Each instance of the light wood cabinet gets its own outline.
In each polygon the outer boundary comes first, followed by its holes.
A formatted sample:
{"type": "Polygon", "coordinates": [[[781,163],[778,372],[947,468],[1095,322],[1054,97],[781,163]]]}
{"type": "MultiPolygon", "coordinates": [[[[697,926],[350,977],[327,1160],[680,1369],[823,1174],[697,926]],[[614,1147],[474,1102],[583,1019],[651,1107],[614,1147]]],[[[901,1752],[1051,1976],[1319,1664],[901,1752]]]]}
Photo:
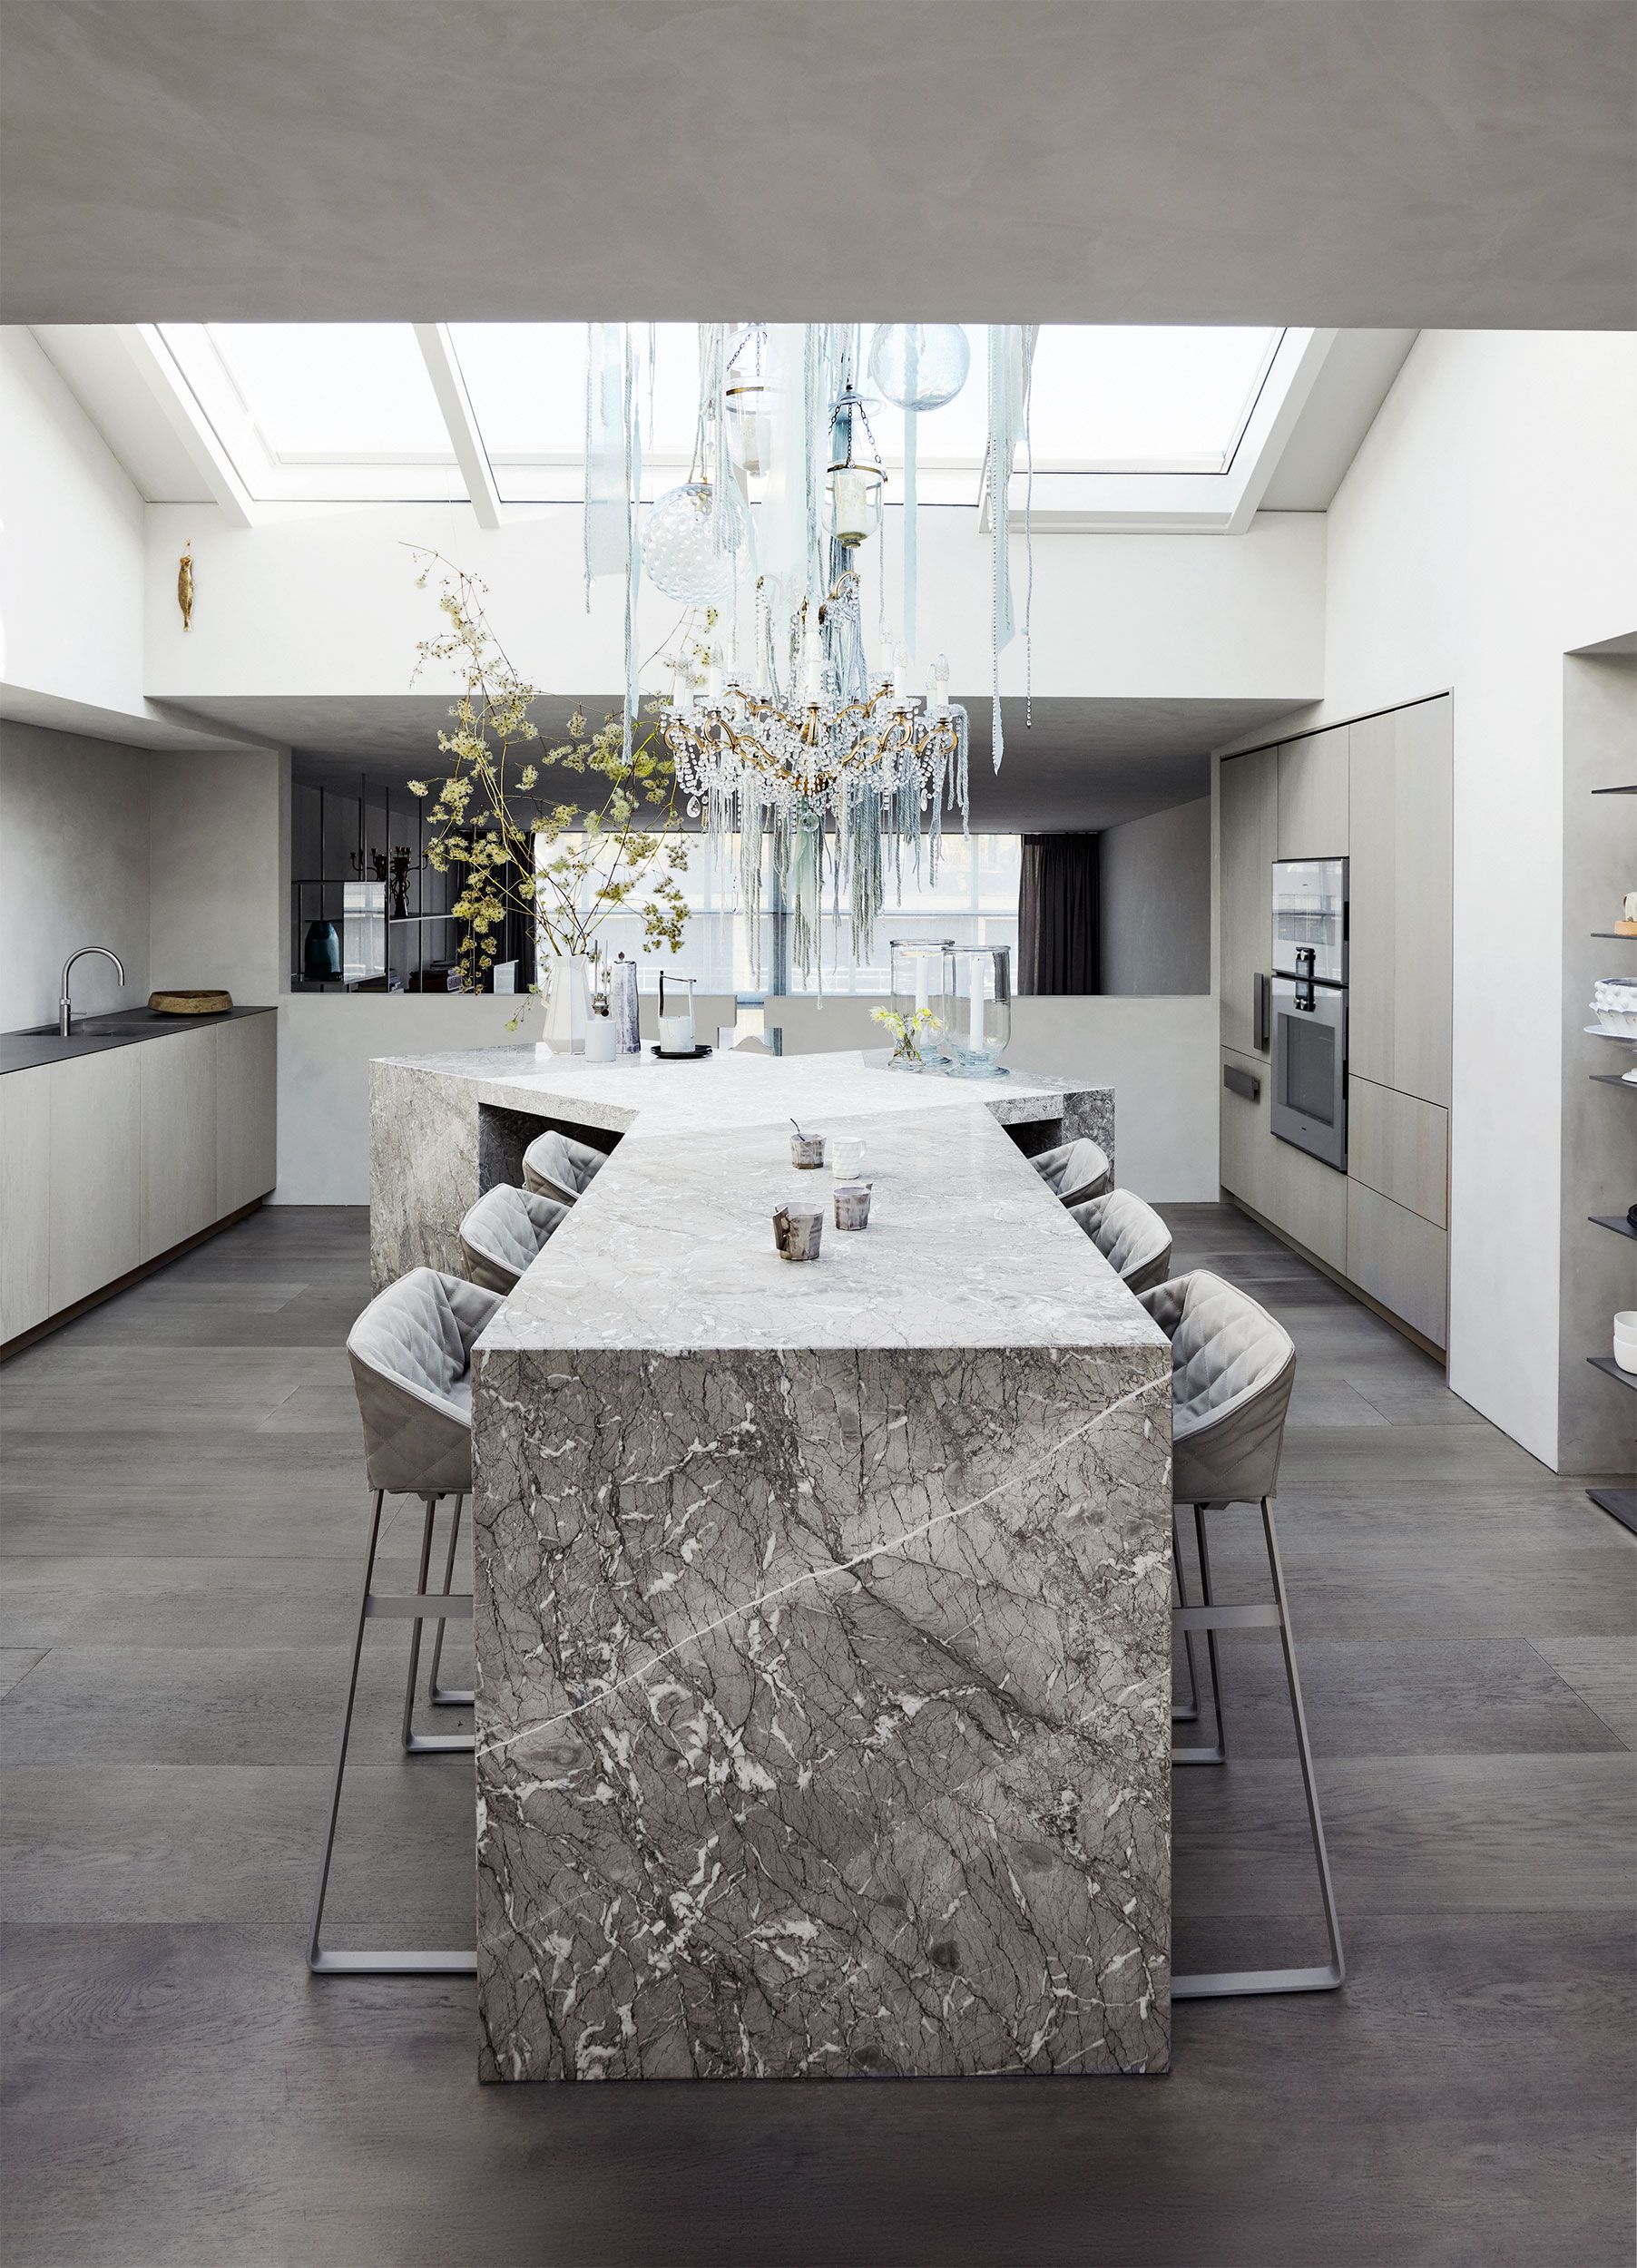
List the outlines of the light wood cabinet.
{"type": "Polygon", "coordinates": [[[270,1193],[276,1178],[276,1017],[270,1013],[246,1016],[0,1075],[0,1344],[27,1334],[270,1193]]]}
{"type": "Polygon", "coordinates": [[[1269,1129],[1269,1075],[1268,1059],[1223,1050],[1221,1059],[1224,1074],[1230,1069],[1257,1082],[1258,1092],[1254,1100],[1229,1087],[1224,1078],[1220,1094],[1220,1185],[1256,1212],[1268,1217],[1269,1169],[1271,1138],[1269,1129]]]}
{"type": "Polygon", "coordinates": [[[1338,1273],[1348,1272],[1348,1177],[1282,1139],[1270,1137],[1268,1172],[1268,1200],[1262,1210],[1274,1226],[1338,1273]]]}
{"type": "Polygon", "coordinates": [[[1278,800],[1277,749],[1269,748],[1221,761],[1219,782],[1220,928],[1219,971],[1221,1045],[1265,1061],[1255,1022],[1255,977],[1271,974],[1271,865],[1278,854],[1277,822],[1278,800]]]}
{"type": "Polygon", "coordinates": [[[216,1028],[215,1159],[217,1216],[221,1218],[272,1191],[276,1178],[276,1017],[268,1015],[233,1020],[216,1028]]]}
{"type": "Polygon", "coordinates": [[[1233,1068],[1259,1081],[1260,1091],[1254,1102],[1223,1084],[1220,1098],[1220,1180],[1221,1187],[1337,1272],[1345,1274],[1347,1256],[1347,1178],[1270,1134],[1269,1112],[1270,1080],[1268,1059],[1223,1050],[1223,1070],[1233,1068]]]}
{"type": "Polygon", "coordinates": [[[1349,826],[1348,727],[1344,725],[1279,746],[1277,753],[1277,855],[1279,860],[1328,858],[1348,855],[1349,826]]]}
{"type": "Polygon", "coordinates": [[[48,1088],[44,1070],[21,1070],[0,1076],[0,1217],[5,1231],[0,1239],[0,1342],[6,1341],[42,1322],[51,1313],[48,1249],[50,1132],[48,1088]]]}
{"type": "Polygon", "coordinates": [[[1359,1288],[1441,1350],[1446,1344],[1447,1286],[1447,1232],[1356,1179],[1348,1179],[1348,1276],[1359,1288]]]}
{"type": "Polygon", "coordinates": [[[1356,1078],[1349,1079],[1348,1118],[1348,1176],[1440,1227],[1447,1227],[1448,1114],[1442,1108],[1356,1078]]]}
{"type": "Polygon", "coordinates": [[[217,1026],[165,1037],[129,1051],[139,1059],[142,1120],[142,1177],[141,1258],[152,1259],[209,1227],[220,1215],[217,1200],[217,1026]]]}
{"type": "Polygon", "coordinates": [[[1363,720],[1349,728],[1350,960],[1349,1061],[1353,1075],[1446,1110],[1450,1100],[1452,995],[1452,756],[1450,700],[1445,697],[1363,720]]]}
{"type": "Polygon", "coordinates": [[[46,1066],[49,1101],[50,1196],[48,1213],[50,1311],[57,1313],[139,1266],[142,1259],[142,1164],[141,1046],[127,1046],[46,1066]]]}

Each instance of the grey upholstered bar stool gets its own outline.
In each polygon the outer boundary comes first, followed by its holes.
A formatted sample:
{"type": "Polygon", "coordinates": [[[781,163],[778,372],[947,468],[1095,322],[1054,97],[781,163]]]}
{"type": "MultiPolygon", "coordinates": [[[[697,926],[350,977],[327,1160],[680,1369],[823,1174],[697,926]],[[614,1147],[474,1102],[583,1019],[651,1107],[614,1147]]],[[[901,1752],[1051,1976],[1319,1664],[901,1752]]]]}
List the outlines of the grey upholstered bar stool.
{"type": "Polygon", "coordinates": [[[1113,1178],[1110,1161],[1099,1144],[1089,1138],[1081,1138],[1035,1155],[1029,1160],[1048,1188],[1070,1208],[1105,1193],[1113,1178]]]}
{"type": "Polygon", "coordinates": [[[1121,1276],[1127,1288],[1137,1294],[1152,1288],[1165,1280],[1171,1266],[1172,1237],[1162,1217],[1132,1191],[1117,1188],[1070,1208],[1073,1217],[1121,1276]]]}
{"type": "Polygon", "coordinates": [[[523,1158],[524,1185],[527,1191],[547,1197],[563,1205],[571,1207],[607,1161],[605,1152],[550,1129],[530,1143],[523,1158]]]}
{"type": "Polygon", "coordinates": [[[567,1215],[569,1207],[556,1199],[498,1183],[477,1200],[460,1223],[458,1236],[466,1274],[475,1284],[503,1295],[511,1291],[567,1215]]]}
{"type": "Polygon", "coordinates": [[[1191,1652],[1193,1631],[1206,1633],[1219,1735],[1214,1746],[1173,1750],[1174,1763],[1224,1764],[1227,1755],[1216,1646],[1218,1630],[1272,1627],[1279,1631],[1330,1952],[1328,1964],[1312,1967],[1173,1976],[1173,1999],[1329,1990],[1342,1985],[1345,1963],[1272,1510],[1285,1419],[1295,1375],[1296,1347],[1280,1325],[1254,1301],[1209,1271],[1198,1270],[1170,1280],[1142,1295],[1142,1304],[1171,1341],[1173,1394],[1173,1502],[1192,1507],[1199,1549],[1202,1603],[1187,1603],[1179,1562],[1176,1625],[1191,1652]],[[1220,1604],[1212,1596],[1204,1515],[1235,1502],[1259,1502],[1274,1599],[1271,1604],[1220,1604]]]}
{"type": "MultiPolygon", "coordinates": [[[[455,1544],[462,1502],[472,1487],[470,1357],[475,1339],[503,1302],[497,1294],[426,1267],[417,1267],[376,1297],[357,1320],[347,1343],[366,1441],[368,1476],[375,1493],[364,1566],[363,1584],[307,1957],[309,1968],[316,1974],[396,1973],[474,1974],[475,1955],[466,1950],[325,1951],[320,1937],[366,1623],[379,1617],[411,1620],[412,1631],[400,1739],[406,1755],[472,1752],[471,1735],[422,1735],[412,1724],[422,1622],[470,1618],[472,1596],[452,1593],[455,1544]],[[385,1495],[418,1495],[425,1507],[418,1578],[413,1596],[379,1596],[371,1589],[385,1495]],[[443,1592],[428,1593],[427,1583],[436,1507],[448,1494],[456,1499],[443,1592]]],[[[471,1702],[468,1694],[438,1697],[471,1702]]]]}

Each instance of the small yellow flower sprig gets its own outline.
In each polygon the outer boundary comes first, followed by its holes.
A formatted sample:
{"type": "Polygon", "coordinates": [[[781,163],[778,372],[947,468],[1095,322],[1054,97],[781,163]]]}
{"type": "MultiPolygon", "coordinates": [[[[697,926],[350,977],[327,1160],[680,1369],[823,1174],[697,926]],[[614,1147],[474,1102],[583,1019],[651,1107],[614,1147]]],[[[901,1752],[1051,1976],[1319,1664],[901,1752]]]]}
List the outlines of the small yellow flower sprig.
{"type": "Polygon", "coordinates": [[[895,1039],[895,1059],[916,1063],[922,1061],[918,1036],[925,1028],[936,1026],[937,1019],[926,1009],[917,1009],[907,1017],[887,1007],[878,1007],[871,1012],[873,1020],[882,1024],[895,1039]]]}
{"type": "Polygon", "coordinates": [[[641,916],[644,947],[680,949],[689,907],[676,877],[687,866],[673,762],[652,721],[625,752],[622,710],[613,710],[594,731],[578,709],[568,719],[569,740],[540,755],[538,728],[530,714],[541,693],[516,671],[485,618],[486,586],[436,552],[417,547],[418,589],[438,572],[438,601],[446,627],[417,645],[417,676],[428,665],[453,662],[463,687],[436,744],[451,767],[439,782],[411,779],[410,793],[433,799],[426,858],[436,871],[458,873],[460,888],[450,912],[463,925],[458,954],[464,990],[478,991],[495,959],[501,927],[509,911],[533,918],[541,951],[581,954],[601,921],[622,907],[641,916]],[[587,783],[584,797],[560,800],[544,792],[543,771],[579,776],[587,783]]]}

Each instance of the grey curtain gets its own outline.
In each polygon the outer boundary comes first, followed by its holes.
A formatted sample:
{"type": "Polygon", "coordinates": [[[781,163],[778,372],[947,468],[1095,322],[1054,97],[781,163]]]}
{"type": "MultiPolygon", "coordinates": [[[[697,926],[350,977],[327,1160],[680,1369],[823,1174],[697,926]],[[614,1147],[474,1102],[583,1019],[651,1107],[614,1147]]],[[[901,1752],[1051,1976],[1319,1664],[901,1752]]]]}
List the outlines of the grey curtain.
{"type": "Polygon", "coordinates": [[[1023,838],[1019,917],[1020,935],[1016,991],[1021,994],[1091,994],[1100,991],[1098,836],[1083,834],[1024,835],[1023,838]]]}

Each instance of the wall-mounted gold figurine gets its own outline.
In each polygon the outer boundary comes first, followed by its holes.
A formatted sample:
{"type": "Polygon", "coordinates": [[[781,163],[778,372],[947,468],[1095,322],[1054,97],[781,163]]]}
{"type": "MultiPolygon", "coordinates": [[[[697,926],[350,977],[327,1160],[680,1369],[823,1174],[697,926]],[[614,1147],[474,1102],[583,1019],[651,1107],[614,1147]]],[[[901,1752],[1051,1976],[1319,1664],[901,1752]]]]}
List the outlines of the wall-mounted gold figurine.
{"type": "Polygon", "coordinates": [[[193,604],[194,589],[192,556],[190,541],[180,558],[177,582],[177,595],[185,631],[191,628],[191,619],[193,604]]]}

